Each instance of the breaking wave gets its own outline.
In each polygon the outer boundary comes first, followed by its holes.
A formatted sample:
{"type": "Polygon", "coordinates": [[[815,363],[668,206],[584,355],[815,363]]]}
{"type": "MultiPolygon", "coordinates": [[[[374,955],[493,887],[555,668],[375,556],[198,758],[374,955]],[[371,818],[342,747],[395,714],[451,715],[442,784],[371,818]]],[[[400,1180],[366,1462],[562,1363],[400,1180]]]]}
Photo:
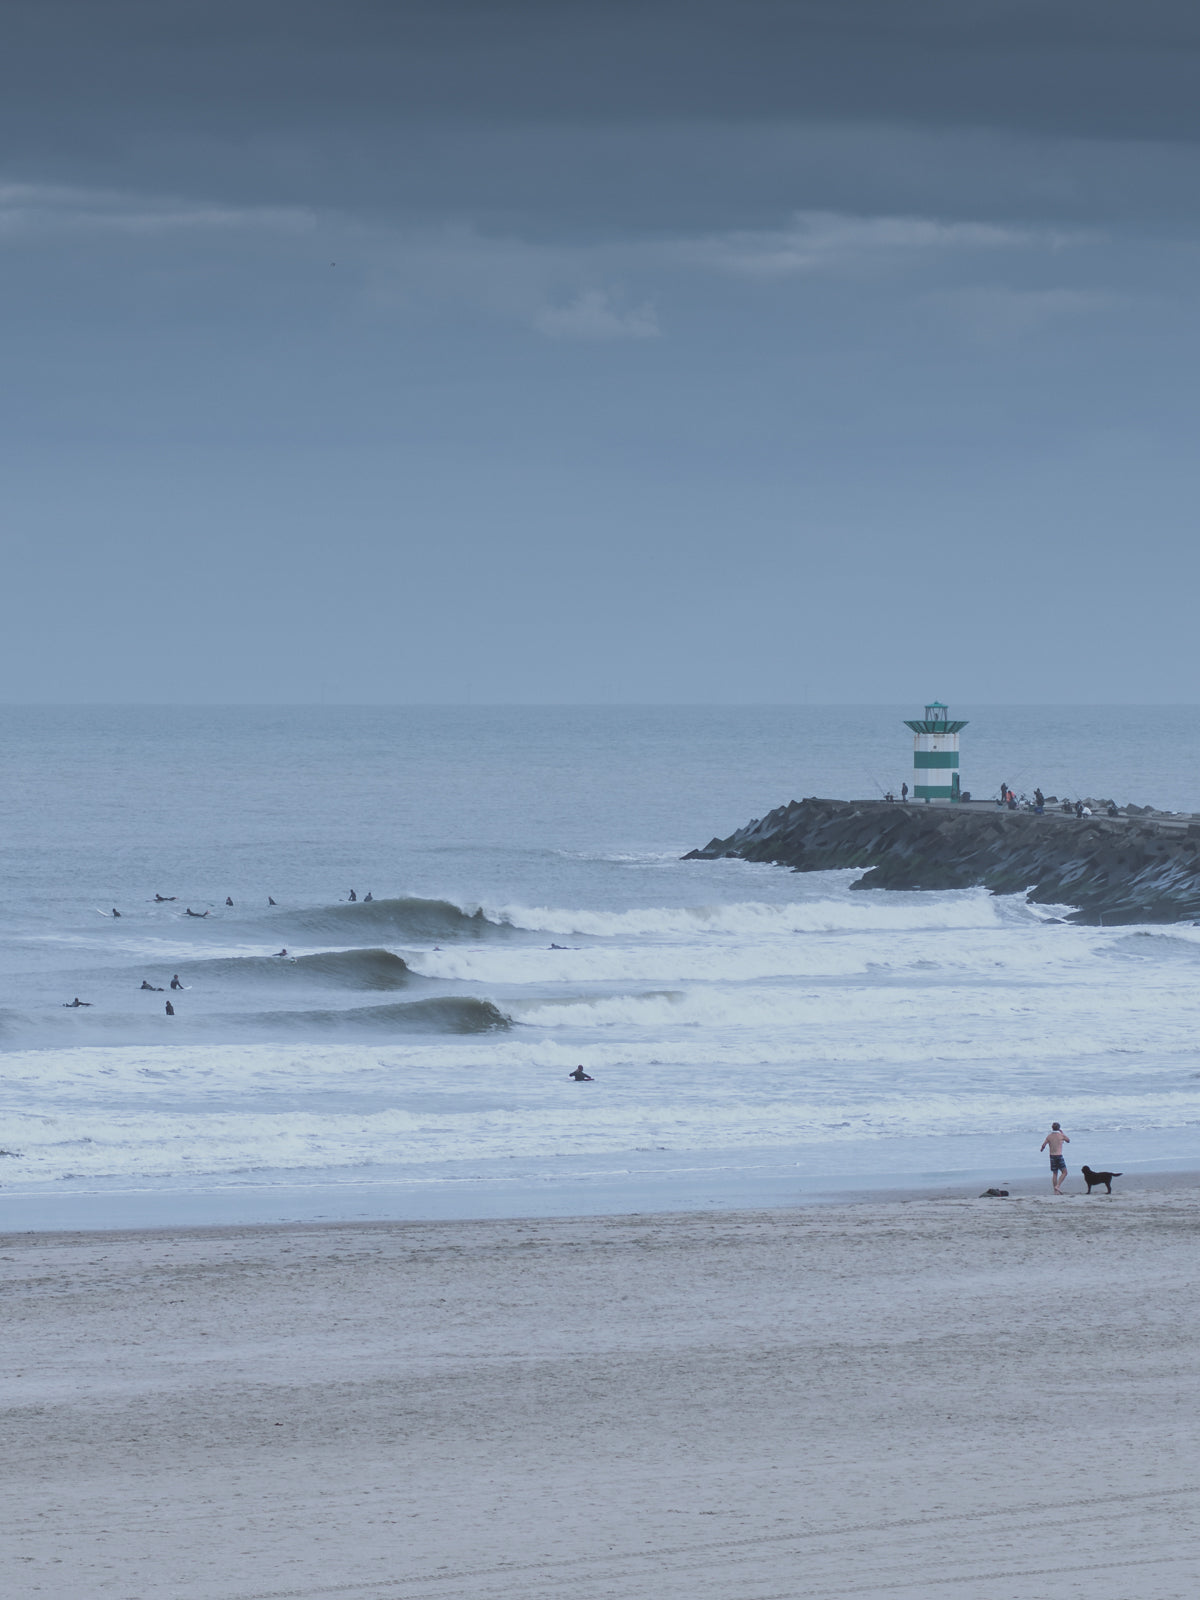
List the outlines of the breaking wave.
{"type": "Polygon", "coordinates": [[[473,1034],[509,1029],[513,1020],[491,1002],[477,998],[448,996],[405,1003],[343,1009],[334,1008],[299,1011],[266,1012],[244,1019],[251,1028],[277,1033],[345,1031],[353,1033],[368,1030],[384,1034],[398,1032],[473,1034]]]}
{"type": "Polygon", "coordinates": [[[488,919],[481,908],[472,914],[448,901],[402,897],[354,903],[343,903],[288,912],[271,919],[271,926],[311,934],[342,938],[391,936],[398,940],[442,940],[496,936],[505,931],[501,923],[488,919]]]}
{"type": "Polygon", "coordinates": [[[316,953],[286,958],[275,956],[239,956],[181,963],[181,971],[190,977],[257,981],[319,983],[329,986],[371,991],[386,991],[402,988],[412,980],[407,963],[400,957],[382,947],[316,953]]]}
{"type": "Polygon", "coordinates": [[[569,910],[546,907],[507,907],[499,914],[505,924],[530,931],[600,937],[691,938],[704,933],[744,937],[768,937],[794,933],[901,932],[906,930],[992,928],[997,925],[996,899],[986,889],[934,895],[855,896],[853,901],[830,899],[782,904],[749,902],[678,908],[651,907],[617,912],[569,910]]]}

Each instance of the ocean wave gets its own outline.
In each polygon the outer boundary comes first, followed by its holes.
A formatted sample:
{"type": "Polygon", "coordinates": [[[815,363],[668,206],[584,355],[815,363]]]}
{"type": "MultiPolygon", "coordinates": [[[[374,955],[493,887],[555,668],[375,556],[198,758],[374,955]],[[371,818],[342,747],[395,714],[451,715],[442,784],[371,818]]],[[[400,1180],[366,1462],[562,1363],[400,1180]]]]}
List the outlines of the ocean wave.
{"type": "Polygon", "coordinates": [[[329,986],[371,991],[387,991],[401,988],[411,981],[409,967],[401,957],[381,947],[327,951],[283,958],[277,956],[243,955],[180,963],[180,970],[186,977],[257,981],[321,983],[329,986]]]}
{"type": "Polygon", "coordinates": [[[1177,927],[1169,928],[1146,928],[1124,933],[1107,943],[1106,953],[1114,956],[1158,962],[1164,960],[1193,963],[1200,958],[1200,934],[1177,927]]]}
{"type": "Polygon", "coordinates": [[[768,937],[788,934],[995,928],[997,920],[994,898],[986,891],[969,890],[942,894],[857,896],[853,900],[827,899],[779,904],[748,902],[676,908],[652,907],[615,912],[515,906],[507,906],[494,913],[496,919],[515,928],[551,934],[615,938],[693,938],[699,933],[747,937],[768,937]]]}
{"type": "Polygon", "coordinates": [[[481,908],[471,914],[450,901],[404,897],[366,902],[344,903],[283,912],[271,918],[270,926],[312,934],[338,936],[345,938],[391,936],[399,941],[432,939],[441,940],[502,936],[506,930],[499,920],[490,919],[481,908]]]}
{"type": "Polygon", "coordinates": [[[253,1029],[287,1033],[337,1030],[351,1032],[370,1030],[382,1033],[402,1031],[474,1034],[510,1028],[512,1019],[490,1001],[466,996],[446,996],[425,1000],[376,1006],[264,1012],[236,1019],[238,1024],[253,1029]]]}
{"type": "MultiPolygon", "coordinates": [[[[770,1096],[732,1097],[724,1086],[682,1097],[674,1080],[669,1104],[639,1097],[637,1080],[627,1074],[620,1095],[606,1095],[600,1084],[583,1092],[590,1114],[580,1116],[581,1094],[561,1076],[543,1084],[537,1100],[480,1095],[476,1078],[463,1083],[458,1099],[433,1106],[392,1102],[378,1107],[245,1107],[238,1111],[189,1105],[172,1109],[72,1105],[53,1117],[17,1113],[6,1121],[5,1186],[113,1179],[189,1181],[217,1173],[275,1183],[301,1172],[379,1177],[451,1176],[433,1163],[472,1163],[526,1160],[544,1177],[548,1159],[653,1148],[689,1152],[880,1144],[889,1140],[918,1140],[928,1164],[931,1140],[984,1141],[976,1146],[994,1161],[1003,1142],[1006,1166],[1015,1148],[1030,1166],[1043,1125],[1047,1086],[1042,1081],[1015,1094],[993,1089],[973,1094],[908,1091],[893,1080],[869,1085],[848,1105],[837,1083],[819,1090],[801,1081],[773,1082],[770,1096]]],[[[1128,1146],[1128,1133],[1194,1128],[1200,1109],[1200,1092],[1132,1094],[1103,1089],[1087,1096],[1087,1127],[1070,1118],[1077,1142],[1085,1131],[1093,1144],[1128,1146]]]]}
{"type": "Polygon", "coordinates": [[[959,981],[986,973],[990,981],[1000,974],[1046,981],[1047,977],[1089,973],[1098,941],[1093,930],[1031,926],[1023,939],[1012,939],[1001,926],[989,925],[975,928],[917,928],[897,940],[873,929],[824,938],[769,934],[760,938],[711,936],[697,929],[691,937],[617,940],[574,936],[579,942],[458,944],[410,956],[415,976],[495,987],[635,983],[724,984],[783,979],[847,981],[858,978],[894,981],[936,973],[959,981]]]}

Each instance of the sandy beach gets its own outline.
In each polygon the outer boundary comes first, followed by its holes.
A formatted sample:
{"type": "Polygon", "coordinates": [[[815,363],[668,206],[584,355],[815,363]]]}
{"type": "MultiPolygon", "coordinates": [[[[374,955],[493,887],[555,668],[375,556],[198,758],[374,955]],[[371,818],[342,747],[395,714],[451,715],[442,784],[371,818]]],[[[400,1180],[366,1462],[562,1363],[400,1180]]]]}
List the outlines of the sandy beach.
{"type": "Polygon", "coordinates": [[[4,1570],[8,1596],[213,1600],[651,1597],[662,1600],[789,1600],[845,1595],[1017,1600],[1068,1590],[1099,1599],[1182,1600],[1199,1592],[1200,1186],[1123,1183],[1115,1198],[912,1199],[716,1215],[4,1235],[4,1570]]]}

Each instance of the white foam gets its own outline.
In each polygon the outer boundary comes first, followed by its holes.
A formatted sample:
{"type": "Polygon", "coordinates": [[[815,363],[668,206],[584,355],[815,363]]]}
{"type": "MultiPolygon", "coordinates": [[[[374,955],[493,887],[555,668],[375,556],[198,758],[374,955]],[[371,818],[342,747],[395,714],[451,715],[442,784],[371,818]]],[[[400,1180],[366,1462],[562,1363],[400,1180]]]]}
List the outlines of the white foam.
{"type": "Polygon", "coordinates": [[[507,905],[486,912],[494,920],[503,920],[518,928],[554,934],[615,938],[695,938],[699,933],[739,937],[789,933],[824,934],[873,930],[894,933],[915,929],[996,927],[995,901],[987,892],[974,890],[938,895],[896,895],[863,892],[848,894],[845,899],[825,899],[776,904],[758,902],[728,903],[690,907],[656,907],[618,911],[577,910],[507,905]]]}
{"type": "Polygon", "coordinates": [[[1072,1126],[1076,1106],[1086,1105],[1089,1128],[1147,1130],[1200,1124],[1200,1081],[1165,1083],[1160,1071],[1138,1092],[1112,1065],[1029,1069],[1017,1078],[1001,1067],[945,1073],[943,1083],[907,1081],[889,1060],[861,1066],[851,1079],[835,1067],[796,1060],[769,1072],[750,1064],[681,1068],[662,1060],[624,1067],[610,1060],[587,1087],[566,1082],[567,1056],[560,1056],[552,1073],[526,1059],[416,1064],[409,1053],[259,1051],[257,1062],[232,1049],[148,1053],[141,1063],[146,1103],[130,1092],[114,1097],[110,1086],[82,1081],[114,1052],[74,1052],[75,1091],[38,1111],[10,1109],[5,1119],[7,1145],[21,1155],[4,1159],[5,1184],[86,1183],[119,1178],[150,1182],[238,1174],[275,1182],[298,1170],[368,1173],[384,1164],[428,1170],[440,1163],[518,1159],[531,1165],[565,1156],[664,1147],[677,1151],[877,1143],[881,1141],[1027,1134],[1034,1149],[1042,1134],[1049,1088],[1072,1126]],[[155,1096],[151,1062],[176,1083],[181,1067],[226,1089],[246,1069],[257,1093],[235,1108],[194,1095],[169,1107],[155,1096]],[[292,1102],[308,1086],[369,1089],[371,1103],[298,1107],[262,1104],[261,1093],[274,1073],[292,1102]],[[99,1086],[108,1098],[90,1097],[99,1086]]]}

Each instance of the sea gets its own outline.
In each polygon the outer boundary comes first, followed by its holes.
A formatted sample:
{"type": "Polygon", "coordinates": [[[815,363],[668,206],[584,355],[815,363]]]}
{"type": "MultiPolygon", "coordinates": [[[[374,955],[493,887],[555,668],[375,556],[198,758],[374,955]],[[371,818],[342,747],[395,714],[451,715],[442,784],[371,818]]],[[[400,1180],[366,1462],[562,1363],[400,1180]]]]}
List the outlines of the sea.
{"type": "MultiPolygon", "coordinates": [[[[1070,1163],[1136,1171],[1200,1168],[1200,928],[1189,925],[1094,928],[1017,895],[857,890],[858,871],[806,873],[731,860],[685,861],[684,854],[796,797],[876,797],[911,777],[910,705],[733,707],[0,707],[0,1228],[23,1229],[331,1219],[561,1215],[795,1204],[850,1192],[1015,1182],[1047,1171],[1039,1146],[1053,1119],[1068,1129],[1070,1163]]],[[[964,718],[962,784],[978,798],[1001,787],[1200,811],[1200,708],[951,706],[964,718]]]]}

